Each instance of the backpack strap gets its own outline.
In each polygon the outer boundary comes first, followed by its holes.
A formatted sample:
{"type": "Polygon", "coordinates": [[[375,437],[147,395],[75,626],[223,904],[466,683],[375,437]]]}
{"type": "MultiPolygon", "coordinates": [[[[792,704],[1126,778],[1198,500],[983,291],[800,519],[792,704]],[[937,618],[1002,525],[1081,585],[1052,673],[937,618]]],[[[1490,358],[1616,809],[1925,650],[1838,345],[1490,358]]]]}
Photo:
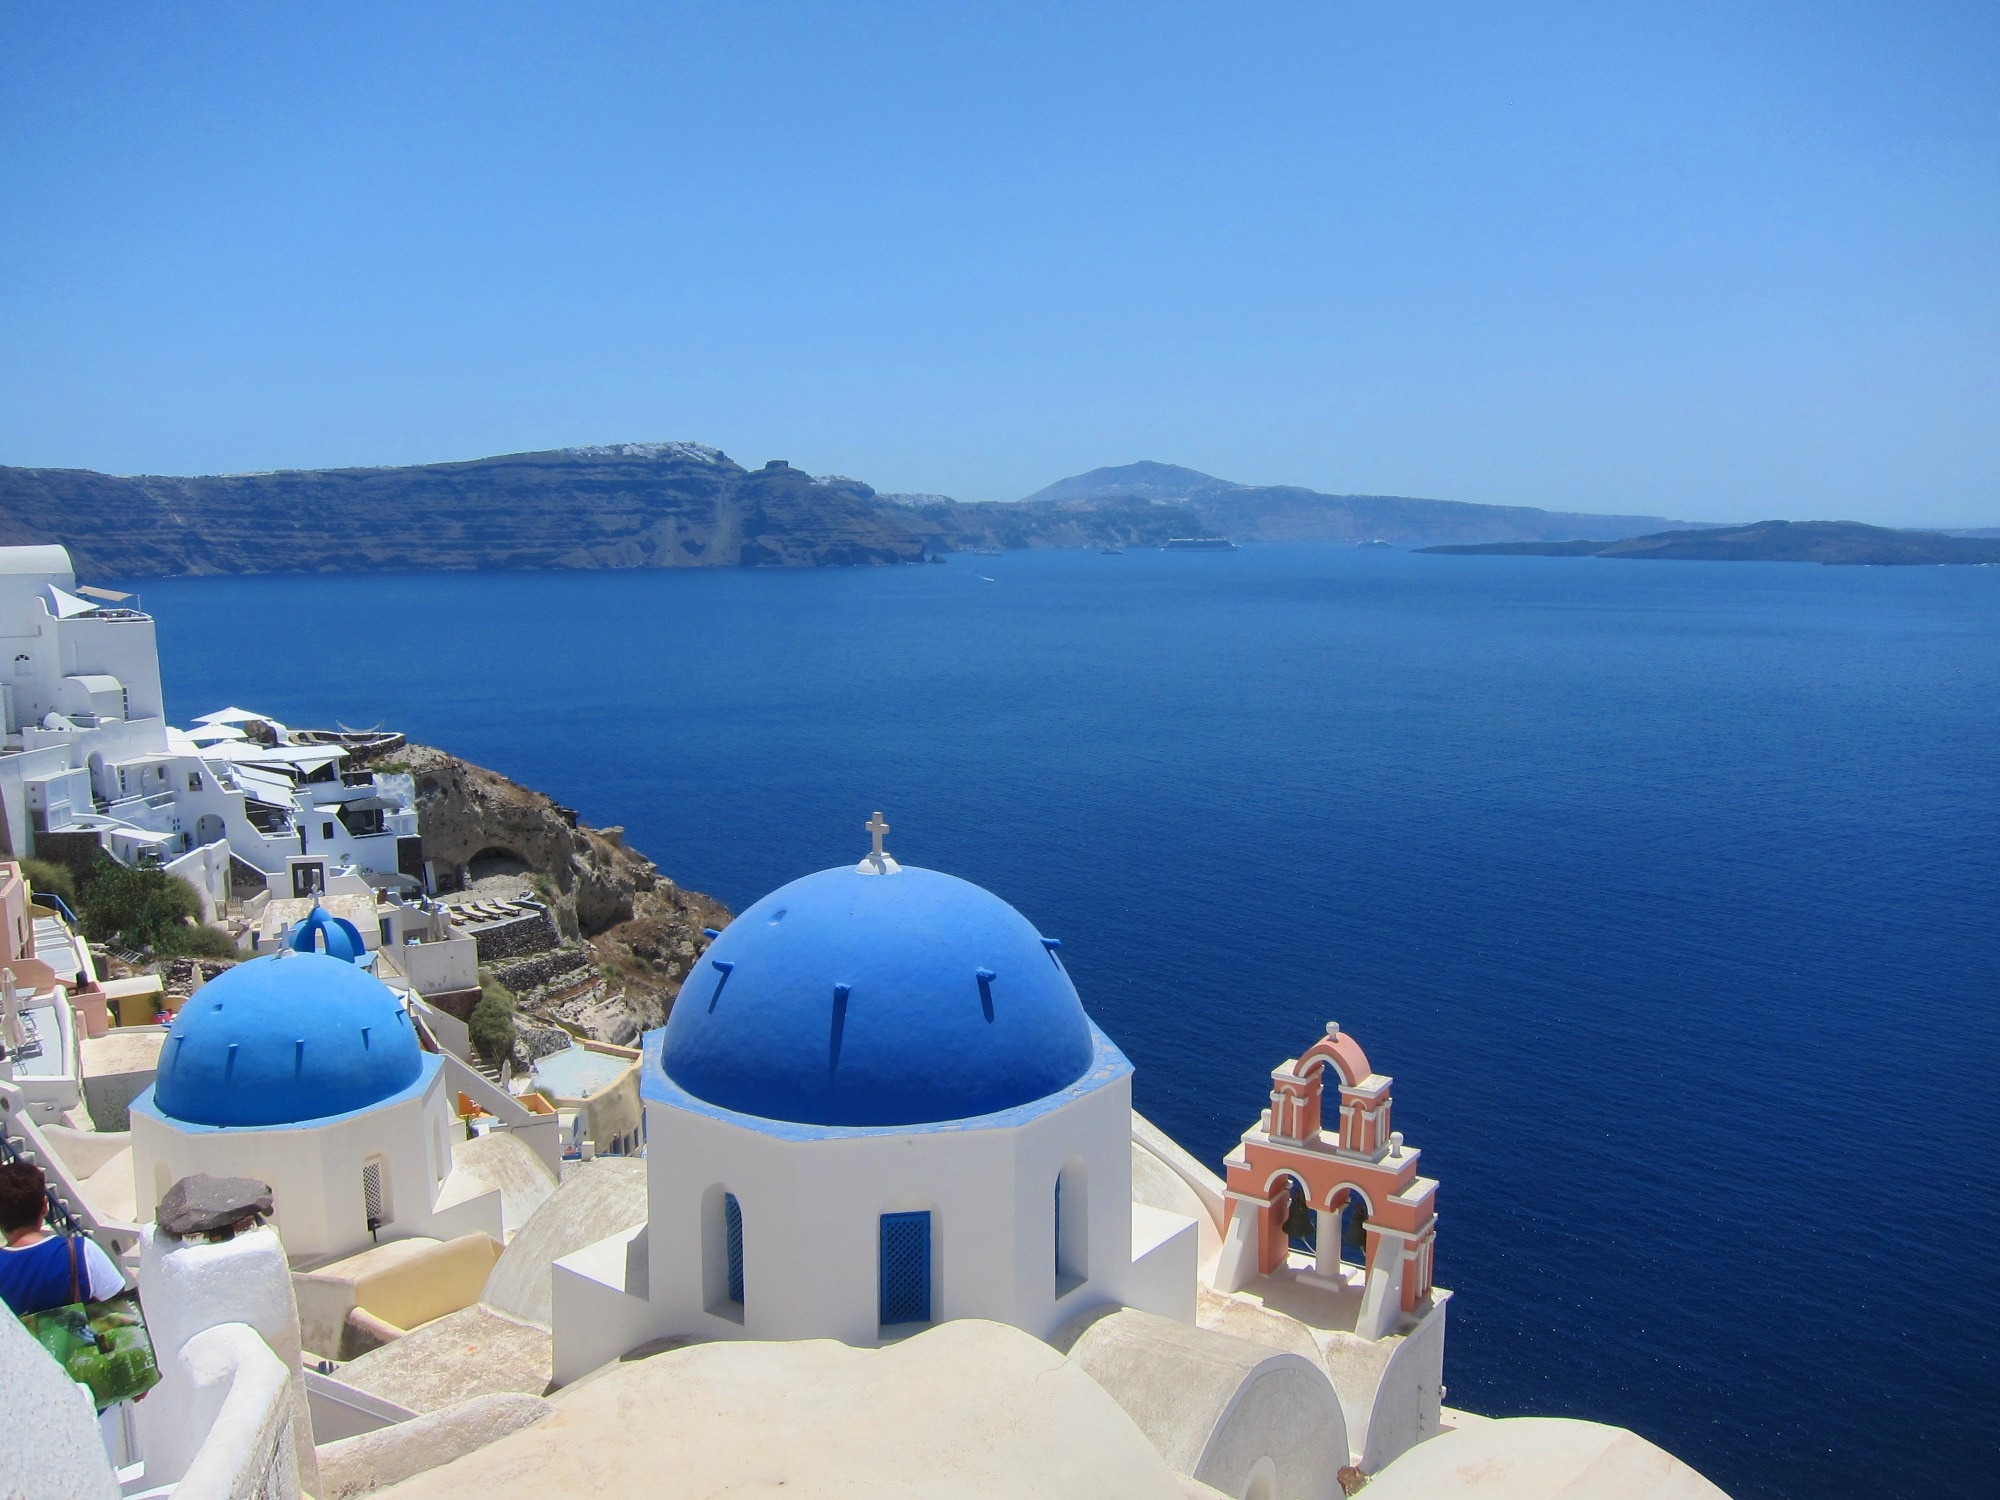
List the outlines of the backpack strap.
{"type": "Polygon", "coordinates": [[[80,1274],[80,1256],[76,1237],[65,1235],[64,1239],[66,1244],[69,1267],[71,1293],[70,1300],[72,1304],[86,1302],[80,1274]]]}

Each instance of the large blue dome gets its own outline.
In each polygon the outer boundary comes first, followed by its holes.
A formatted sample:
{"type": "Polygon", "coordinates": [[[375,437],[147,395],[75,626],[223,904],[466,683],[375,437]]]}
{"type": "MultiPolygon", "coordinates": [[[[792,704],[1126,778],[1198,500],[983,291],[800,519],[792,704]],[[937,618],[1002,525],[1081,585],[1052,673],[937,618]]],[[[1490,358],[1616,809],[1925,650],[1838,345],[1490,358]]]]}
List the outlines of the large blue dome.
{"type": "Polygon", "coordinates": [[[1075,990],[1053,950],[1018,911],[975,884],[912,866],[890,874],[864,874],[845,866],[802,877],[759,900],[726,927],[685,981],[663,1033],[661,1063],[671,1081],[701,1100],[760,1118],[815,1125],[883,1126],[937,1123],[1012,1109],[1062,1090],[1081,1077],[1093,1061],[1093,1035],[1075,990]]]}
{"type": "Polygon", "coordinates": [[[187,1123],[214,1126],[265,1126],[291,1124],[349,1113],[384,1101],[409,1088],[422,1074],[422,1052],[406,1012],[388,987],[350,963],[321,953],[288,951],[238,964],[193,993],[175,1018],[162,1051],[152,1103],[162,1115],[187,1123]]]}

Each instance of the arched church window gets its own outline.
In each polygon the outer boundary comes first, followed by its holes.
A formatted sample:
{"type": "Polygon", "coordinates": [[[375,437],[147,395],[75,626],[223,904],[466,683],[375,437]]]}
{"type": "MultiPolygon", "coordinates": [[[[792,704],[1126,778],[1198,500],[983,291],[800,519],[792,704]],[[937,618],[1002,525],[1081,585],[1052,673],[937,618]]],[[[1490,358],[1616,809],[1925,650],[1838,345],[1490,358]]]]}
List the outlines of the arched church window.
{"type": "Polygon", "coordinates": [[[365,1160],[362,1169],[362,1186],[366,1223],[371,1235],[380,1228],[392,1222],[393,1218],[388,1179],[388,1167],[384,1157],[377,1155],[365,1160]]]}
{"type": "Polygon", "coordinates": [[[724,1221],[727,1288],[728,1300],[740,1307],[744,1301],[744,1271],[742,1214],[739,1202],[734,1194],[724,1194],[724,1221]]]}
{"type": "Polygon", "coordinates": [[[885,1213],[880,1220],[880,1265],[879,1320],[883,1327],[931,1321],[931,1215],[928,1211],[885,1213]]]}
{"type": "Polygon", "coordinates": [[[1089,1209],[1086,1165],[1081,1159],[1072,1159],[1058,1174],[1055,1187],[1055,1253],[1056,1295],[1060,1297],[1083,1283],[1088,1278],[1088,1245],[1089,1209]]]}

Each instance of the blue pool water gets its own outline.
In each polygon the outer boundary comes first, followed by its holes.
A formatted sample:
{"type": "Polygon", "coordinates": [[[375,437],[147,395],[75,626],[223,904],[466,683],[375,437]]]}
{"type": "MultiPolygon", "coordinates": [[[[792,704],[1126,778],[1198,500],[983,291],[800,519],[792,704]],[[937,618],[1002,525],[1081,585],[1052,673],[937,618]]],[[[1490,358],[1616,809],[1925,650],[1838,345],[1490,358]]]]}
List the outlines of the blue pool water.
{"type": "Polygon", "coordinates": [[[859,857],[870,810],[887,811],[894,854],[990,885],[1057,937],[1091,1011],[1136,1063],[1138,1106],[1212,1163],[1265,1103],[1270,1069],[1339,1019],[1397,1081],[1397,1122],[1440,1182],[1439,1283],[1453,1287],[1447,1399],[1480,1412],[1576,1414],[1634,1426],[1744,1497],[1993,1494],[1992,1410],[2000,1393],[2000,1093],[1994,1017],[2000,962],[2000,571],[1432,557],[1334,547],[1263,547],[1230,554],[1014,554],[893,570],[267,578],[143,583],[144,605],[159,617],[170,711],[183,719],[233,701],[302,724],[390,724],[546,790],[737,908],[798,873],[859,857]]]}
{"type": "Polygon", "coordinates": [[[629,1065],[628,1060],[617,1056],[593,1052],[579,1046],[573,1046],[537,1059],[534,1070],[534,1084],[562,1099],[581,1100],[614,1081],[629,1065]]]}

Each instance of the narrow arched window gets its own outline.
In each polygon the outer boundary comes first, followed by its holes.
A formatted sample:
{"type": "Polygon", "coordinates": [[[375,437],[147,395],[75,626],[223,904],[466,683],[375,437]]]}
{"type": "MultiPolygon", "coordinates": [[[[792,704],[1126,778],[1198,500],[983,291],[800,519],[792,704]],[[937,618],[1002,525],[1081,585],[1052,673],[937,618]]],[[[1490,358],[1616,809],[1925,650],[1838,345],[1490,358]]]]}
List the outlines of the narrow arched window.
{"type": "Polygon", "coordinates": [[[1060,1170],[1055,1185],[1054,1249],[1056,1295],[1061,1297],[1088,1279],[1089,1247],[1088,1243],[1089,1211],[1087,1169],[1083,1160],[1073,1159],[1060,1170]]]}
{"type": "Polygon", "coordinates": [[[740,1307],[744,1301],[744,1271],[742,1214],[739,1202],[734,1194],[724,1194],[724,1229],[728,1301],[740,1307]]]}
{"type": "Polygon", "coordinates": [[[393,1221],[393,1208],[388,1177],[388,1166],[385,1157],[377,1155],[365,1160],[362,1169],[362,1187],[366,1224],[371,1234],[393,1221]]]}

